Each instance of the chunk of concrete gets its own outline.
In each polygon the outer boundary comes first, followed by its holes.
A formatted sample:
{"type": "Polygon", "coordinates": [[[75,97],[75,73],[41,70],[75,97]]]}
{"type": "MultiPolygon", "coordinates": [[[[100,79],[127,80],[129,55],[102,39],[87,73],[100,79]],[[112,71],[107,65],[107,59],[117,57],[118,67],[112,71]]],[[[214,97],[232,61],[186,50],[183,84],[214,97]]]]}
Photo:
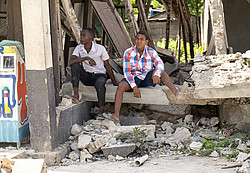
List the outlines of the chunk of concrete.
{"type": "Polygon", "coordinates": [[[101,147],[105,145],[106,144],[106,140],[103,138],[99,138],[94,142],[89,144],[88,147],[88,151],[92,154],[96,152],[100,151],[101,147]]]}
{"type": "Polygon", "coordinates": [[[81,126],[77,124],[74,124],[71,129],[71,134],[74,135],[75,135],[81,132],[82,130],[81,126]]]}
{"type": "Polygon", "coordinates": [[[80,135],[78,139],[78,147],[79,149],[83,149],[87,148],[89,144],[91,141],[91,136],[87,135],[80,135]]]}
{"type": "Polygon", "coordinates": [[[183,140],[191,137],[191,134],[187,128],[183,127],[179,128],[177,128],[172,137],[170,137],[177,141],[179,140],[183,140]]]}
{"type": "Polygon", "coordinates": [[[88,160],[86,159],[91,159],[94,157],[86,150],[88,149],[83,149],[80,153],[80,160],[81,162],[85,162],[88,160]]]}
{"type": "Polygon", "coordinates": [[[115,145],[107,147],[102,147],[101,150],[102,150],[105,157],[109,156],[110,155],[116,156],[117,155],[124,157],[128,156],[131,153],[135,150],[136,146],[133,142],[132,144],[129,144],[115,145]]]}
{"type": "Polygon", "coordinates": [[[250,154],[245,153],[241,152],[240,152],[237,157],[236,163],[237,162],[243,162],[247,159],[248,159],[249,156],[250,158],[250,154]]]}
{"type": "Polygon", "coordinates": [[[241,151],[246,151],[247,149],[247,145],[245,144],[242,144],[238,145],[237,149],[241,151]]]}
{"type": "Polygon", "coordinates": [[[215,151],[214,151],[208,156],[213,157],[218,157],[220,155],[215,151]]]}
{"type": "Polygon", "coordinates": [[[249,173],[250,171],[250,160],[246,160],[243,164],[242,166],[238,171],[238,173],[249,173]]]}
{"type": "Polygon", "coordinates": [[[174,124],[169,122],[164,122],[161,127],[165,132],[166,130],[166,134],[171,134],[175,131],[174,130],[171,126],[174,124]]]}
{"type": "Polygon", "coordinates": [[[80,156],[78,152],[74,151],[73,151],[71,152],[70,152],[68,157],[72,160],[75,161],[80,158],[80,156]]]}
{"type": "Polygon", "coordinates": [[[108,128],[113,125],[114,125],[116,124],[112,121],[108,119],[106,119],[102,121],[101,125],[106,126],[104,127],[108,128]]]}
{"type": "Polygon", "coordinates": [[[135,128],[137,127],[138,128],[141,130],[145,130],[144,131],[148,136],[146,137],[146,141],[153,141],[155,137],[155,125],[140,125],[136,126],[119,126],[117,132],[122,134],[126,134],[133,133],[135,128]]]}
{"type": "Polygon", "coordinates": [[[200,142],[193,142],[189,145],[190,149],[197,151],[199,151],[201,149],[202,145],[202,143],[200,142]]]}

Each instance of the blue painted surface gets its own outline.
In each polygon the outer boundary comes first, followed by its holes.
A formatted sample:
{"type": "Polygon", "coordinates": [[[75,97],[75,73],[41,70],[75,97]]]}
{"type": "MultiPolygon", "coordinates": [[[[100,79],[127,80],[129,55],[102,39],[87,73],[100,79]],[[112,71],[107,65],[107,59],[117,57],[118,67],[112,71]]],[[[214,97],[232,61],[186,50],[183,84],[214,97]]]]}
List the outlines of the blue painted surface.
{"type": "Polygon", "coordinates": [[[0,120],[0,142],[17,142],[21,141],[24,137],[29,136],[29,124],[25,125],[20,128],[18,128],[18,121],[2,120],[0,120]]]}

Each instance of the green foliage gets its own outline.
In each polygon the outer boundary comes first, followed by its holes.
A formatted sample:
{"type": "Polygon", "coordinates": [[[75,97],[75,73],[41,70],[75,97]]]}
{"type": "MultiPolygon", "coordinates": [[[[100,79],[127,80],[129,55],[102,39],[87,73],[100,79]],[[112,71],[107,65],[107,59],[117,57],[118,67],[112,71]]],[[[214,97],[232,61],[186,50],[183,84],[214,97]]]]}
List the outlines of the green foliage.
{"type": "Polygon", "coordinates": [[[159,8],[164,9],[164,6],[156,0],[152,0],[151,3],[152,6],[153,4],[153,8],[159,8]]]}
{"type": "Polygon", "coordinates": [[[233,153],[227,156],[227,159],[236,158],[238,156],[239,152],[237,150],[233,150],[233,153]]]}
{"type": "MultiPolygon", "coordinates": [[[[185,53],[183,41],[181,38],[180,45],[180,62],[185,62],[185,53]]],[[[194,54],[203,53],[205,50],[205,46],[201,46],[199,47],[197,43],[194,43],[194,54]]],[[[172,51],[175,51],[176,44],[176,40],[173,40],[171,37],[169,40],[169,44],[168,49],[172,51]]],[[[157,42],[156,45],[160,47],[165,48],[166,43],[166,39],[164,38],[163,37],[162,42],[157,42]]],[[[190,44],[191,43],[187,42],[187,56],[189,60],[191,58],[190,51],[190,44]]],[[[178,51],[176,57],[178,57],[179,52],[178,51]]]]}
{"type": "Polygon", "coordinates": [[[136,150],[137,153],[141,155],[145,155],[144,154],[149,152],[149,147],[146,141],[146,137],[149,136],[144,132],[145,131],[140,129],[136,127],[133,129],[133,133],[131,133],[132,137],[132,141],[136,144],[137,149],[136,150]]]}
{"type": "MultiPolygon", "coordinates": [[[[188,3],[189,10],[191,14],[196,16],[197,15],[197,11],[196,0],[187,0],[187,5],[188,3]]],[[[200,16],[203,11],[203,0],[198,0],[198,15],[200,16]]]]}

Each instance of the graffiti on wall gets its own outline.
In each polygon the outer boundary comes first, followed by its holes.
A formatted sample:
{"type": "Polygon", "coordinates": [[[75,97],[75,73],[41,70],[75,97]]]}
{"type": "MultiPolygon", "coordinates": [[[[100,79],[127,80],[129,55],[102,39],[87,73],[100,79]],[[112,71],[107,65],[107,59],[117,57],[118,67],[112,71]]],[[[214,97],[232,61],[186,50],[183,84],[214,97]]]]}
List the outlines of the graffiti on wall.
{"type": "Polygon", "coordinates": [[[17,86],[18,102],[20,117],[20,123],[23,124],[27,121],[28,117],[28,111],[27,94],[27,87],[26,83],[25,68],[24,63],[18,62],[18,79],[17,86]]]}
{"type": "Polygon", "coordinates": [[[9,86],[4,86],[2,89],[2,102],[0,104],[0,119],[3,115],[3,118],[12,118],[13,116],[13,110],[16,105],[15,92],[16,77],[13,75],[1,75],[0,73],[0,81],[3,77],[4,79],[9,78],[11,79],[13,84],[12,88],[7,87],[9,86]],[[10,95],[10,90],[12,91],[12,95],[10,95]]]}

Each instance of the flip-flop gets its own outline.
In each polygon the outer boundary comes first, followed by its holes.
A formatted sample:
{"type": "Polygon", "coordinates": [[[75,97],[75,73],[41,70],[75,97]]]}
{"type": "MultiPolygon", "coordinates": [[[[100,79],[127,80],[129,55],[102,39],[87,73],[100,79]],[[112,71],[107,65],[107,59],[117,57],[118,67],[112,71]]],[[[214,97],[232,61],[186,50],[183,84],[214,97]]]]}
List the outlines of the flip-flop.
{"type": "Polygon", "coordinates": [[[112,121],[117,125],[120,125],[120,121],[118,121],[115,119],[114,119],[112,114],[103,114],[104,117],[112,121]]]}

